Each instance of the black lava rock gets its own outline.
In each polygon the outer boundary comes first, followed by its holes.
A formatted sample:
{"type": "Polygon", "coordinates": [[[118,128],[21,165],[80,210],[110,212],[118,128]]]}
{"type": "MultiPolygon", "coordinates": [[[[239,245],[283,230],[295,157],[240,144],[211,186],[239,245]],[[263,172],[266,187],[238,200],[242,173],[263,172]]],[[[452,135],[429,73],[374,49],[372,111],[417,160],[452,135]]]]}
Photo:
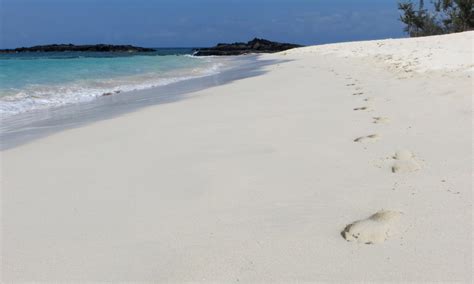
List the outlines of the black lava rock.
{"type": "Polygon", "coordinates": [[[298,47],[301,47],[301,45],[294,44],[273,42],[268,40],[256,38],[246,43],[239,42],[230,44],[222,43],[217,44],[215,47],[207,48],[196,49],[194,56],[219,56],[240,55],[252,53],[271,53],[278,52],[298,47]]]}
{"type": "Polygon", "coordinates": [[[87,45],[60,44],[53,44],[51,45],[42,45],[30,47],[24,47],[13,49],[4,49],[0,50],[0,53],[11,53],[34,52],[152,52],[156,50],[149,48],[138,47],[130,45],[111,45],[107,44],[87,45]]]}

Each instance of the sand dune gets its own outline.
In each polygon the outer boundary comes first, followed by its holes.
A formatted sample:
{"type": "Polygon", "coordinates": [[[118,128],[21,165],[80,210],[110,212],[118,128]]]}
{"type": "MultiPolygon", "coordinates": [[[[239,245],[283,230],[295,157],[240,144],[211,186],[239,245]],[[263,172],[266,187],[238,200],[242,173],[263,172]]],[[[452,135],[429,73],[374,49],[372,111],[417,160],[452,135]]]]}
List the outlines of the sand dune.
{"type": "Polygon", "coordinates": [[[473,32],[435,37],[347,43],[302,48],[262,57],[289,61],[267,67],[265,74],[190,94],[186,100],[150,107],[116,118],[69,130],[2,152],[2,276],[4,281],[70,281],[245,282],[379,282],[383,281],[402,282],[443,281],[468,283],[472,281],[472,118],[473,32]],[[353,111],[370,104],[362,100],[371,97],[370,111],[353,111]],[[395,232],[395,218],[401,229],[395,232]]]}

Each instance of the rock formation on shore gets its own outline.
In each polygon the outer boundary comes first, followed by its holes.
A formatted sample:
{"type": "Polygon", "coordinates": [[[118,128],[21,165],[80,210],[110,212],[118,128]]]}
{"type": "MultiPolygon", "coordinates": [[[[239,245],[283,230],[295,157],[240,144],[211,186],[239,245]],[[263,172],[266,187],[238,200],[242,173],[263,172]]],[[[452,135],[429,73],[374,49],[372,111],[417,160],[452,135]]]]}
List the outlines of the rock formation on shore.
{"type": "Polygon", "coordinates": [[[294,44],[273,42],[268,40],[256,38],[246,43],[239,42],[230,44],[220,43],[214,47],[197,49],[194,55],[197,56],[217,56],[240,55],[252,53],[271,53],[278,52],[298,47],[301,47],[301,45],[294,44]]]}
{"type": "Polygon", "coordinates": [[[155,50],[151,48],[146,48],[129,45],[111,45],[107,44],[87,45],[60,44],[52,44],[50,45],[42,45],[30,47],[24,47],[12,49],[4,49],[0,50],[0,53],[11,53],[34,52],[154,52],[155,50]]]}

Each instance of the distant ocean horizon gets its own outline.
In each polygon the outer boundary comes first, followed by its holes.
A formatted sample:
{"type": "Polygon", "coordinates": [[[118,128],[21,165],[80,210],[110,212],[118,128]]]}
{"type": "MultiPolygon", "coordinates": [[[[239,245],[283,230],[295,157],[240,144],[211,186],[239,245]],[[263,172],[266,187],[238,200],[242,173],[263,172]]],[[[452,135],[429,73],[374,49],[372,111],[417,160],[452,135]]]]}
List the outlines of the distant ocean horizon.
{"type": "Polygon", "coordinates": [[[223,63],[215,58],[209,57],[205,58],[192,56],[193,48],[154,48],[155,52],[138,53],[90,52],[35,52],[0,54],[0,118],[7,118],[21,113],[72,104],[91,101],[100,96],[161,86],[181,81],[215,74],[219,73],[223,63]]]}

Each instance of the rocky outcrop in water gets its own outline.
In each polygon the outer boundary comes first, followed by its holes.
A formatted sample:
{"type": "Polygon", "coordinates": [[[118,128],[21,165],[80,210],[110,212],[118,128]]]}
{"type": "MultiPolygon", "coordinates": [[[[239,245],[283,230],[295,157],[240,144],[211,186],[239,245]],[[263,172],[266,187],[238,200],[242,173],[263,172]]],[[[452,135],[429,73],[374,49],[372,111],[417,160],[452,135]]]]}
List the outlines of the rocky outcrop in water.
{"type": "Polygon", "coordinates": [[[107,44],[87,45],[60,44],[53,44],[51,45],[42,45],[30,47],[24,47],[13,49],[4,49],[0,50],[0,53],[12,53],[35,52],[154,52],[155,50],[150,48],[146,48],[129,45],[111,45],[107,44]]]}
{"type": "Polygon", "coordinates": [[[252,53],[271,53],[278,52],[298,47],[301,47],[301,45],[294,44],[273,42],[268,40],[256,38],[246,43],[231,43],[233,44],[220,43],[214,47],[197,49],[194,55],[197,56],[219,56],[240,55],[252,53]]]}

